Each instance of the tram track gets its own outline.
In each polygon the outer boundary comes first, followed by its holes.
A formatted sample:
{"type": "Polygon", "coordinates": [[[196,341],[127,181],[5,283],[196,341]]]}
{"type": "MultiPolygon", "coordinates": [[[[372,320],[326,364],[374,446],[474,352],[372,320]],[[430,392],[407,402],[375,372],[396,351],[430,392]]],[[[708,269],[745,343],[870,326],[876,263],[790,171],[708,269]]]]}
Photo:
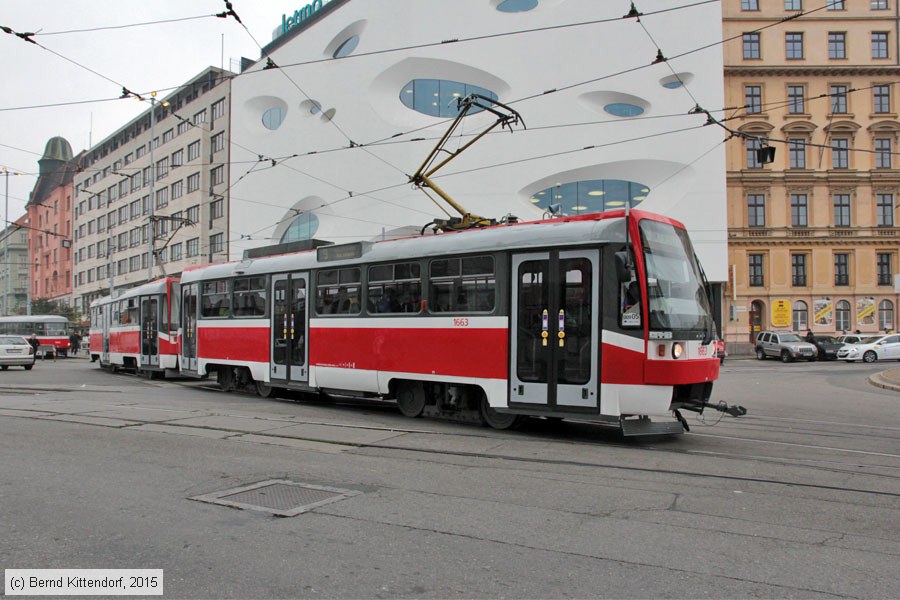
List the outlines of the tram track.
{"type": "MultiPolygon", "coordinates": [[[[862,450],[844,445],[809,444],[751,437],[757,431],[778,435],[832,436],[844,440],[871,440],[874,436],[890,440],[900,428],[840,423],[824,420],[771,417],[759,417],[738,421],[728,421],[728,432],[714,433],[698,429],[682,438],[670,441],[665,439],[622,439],[617,430],[591,422],[574,419],[556,423],[533,418],[517,433],[503,432],[462,424],[450,431],[430,427],[429,423],[449,423],[445,421],[421,420],[422,427],[399,426],[388,423],[349,423],[340,419],[308,419],[271,415],[270,419],[290,424],[387,431],[404,434],[493,440],[500,444],[518,438],[528,441],[578,445],[686,456],[715,458],[730,461],[776,465],[829,474],[871,478],[882,481],[900,481],[900,474],[874,472],[900,470],[900,454],[862,450]],[[886,459],[897,464],[865,464],[860,461],[849,463],[833,458],[795,458],[790,456],[760,454],[759,448],[802,449],[827,452],[840,456],[886,459]],[[680,441],[693,439],[732,441],[736,446],[730,451],[683,445],[680,441]],[[833,432],[831,428],[841,428],[849,432],[833,432]]],[[[352,444],[360,449],[373,449],[520,462],[536,464],[618,469],[640,472],[727,480],[869,494],[891,498],[900,497],[900,492],[812,483],[796,478],[788,480],[711,473],[686,469],[642,468],[621,463],[521,457],[495,452],[474,452],[433,448],[426,443],[415,446],[390,444],[386,442],[352,444]]],[[[364,410],[395,415],[396,406],[383,400],[337,396],[324,397],[297,393],[288,398],[273,398],[266,402],[327,407],[339,410],[364,410]]],[[[195,390],[219,394],[223,392],[214,385],[171,381],[195,390]]],[[[277,431],[266,435],[278,438],[277,431]]],[[[311,439],[309,441],[329,442],[329,440],[311,439]]],[[[224,410],[220,415],[233,416],[224,410]]]]}
{"type": "MultiPolygon", "coordinates": [[[[700,432],[687,435],[691,437],[708,437],[744,443],[829,450],[833,452],[898,459],[898,465],[872,465],[858,464],[842,468],[840,462],[828,461],[830,465],[810,464],[811,459],[800,459],[745,453],[724,452],[690,448],[666,448],[647,444],[641,440],[621,441],[617,431],[589,422],[574,420],[568,422],[545,424],[538,420],[532,420],[530,424],[512,435],[526,436],[532,441],[598,446],[611,448],[681,455],[714,457],[727,460],[746,461],[807,469],[813,471],[842,475],[861,476],[890,481],[900,480],[900,475],[871,472],[872,469],[900,470],[900,454],[880,453],[844,448],[796,444],[731,435],[714,435],[700,432]],[[592,435],[570,435],[572,426],[593,428],[592,435]],[[558,431],[547,432],[548,427],[558,431]]],[[[495,440],[499,443],[510,440],[510,434],[501,434],[488,430],[474,429],[468,432],[465,425],[453,432],[421,428],[356,424],[322,420],[290,420],[294,424],[328,426],[349,429],[367,429],[433,436],[447,436],[495,440]]],[[[501,453],[467,452],[395,445],[379,442],[359,445],[359,447],[490,459],[522,461],[537,464],[563,464],[577,466],[639,470],[622,464],[517,458],[501,453]]],[[[900,493],[883,493],[876,490],[855,489],[838,486],[813,485],[800,481],[752,478],[679,470],[652,469],[648,471],[654,473],[730,479],[741,481],[803,487],[819,487],[823,489],[855,491],[900,498],[900,493]]],[[[395,411],[393,405],[377,400],[345,398],[314,402],[320,406],[376,409],[387,413],[395,411]]]]}
{"type": "MultiPolygon", "coordinates": [[[[574,419],[552,424],[534,418],[516,433],[534,440],[598,446],[680,454],[700,454],[734,460],[750,460],[788,466],[795,466],[823,471],[892,479],[900,477],[883,473],[861,472],[860,469],[877,469],[900,470],[900,453],[891,453],[867,451],[845,446],[800,443],[756,438],[735,434],[714,434],[701,430],[694,424],[694,429],[686,438],[710,438],[754,445],[827,451],[842,454],[885,458],[898,461],[897,465],[854,464],[852,468],[809,464],[811,459],[801,459],[760,455],[754,452],[738,453],[690,448],[659,447],[640,439],[623,440],[616,430],[591,422],[574,419]],[[584,434],[572,429],[591,428],[590,433],[584,434]]],[[[761,430],[769,434],[781,434],[834,437],[846,440],[870,440],[874,437],[893,441],[892,432],[900,432],[900,428],[850,424],[816,420],[773,417],[753,417],[747,420],[729,422],[729,426],[744,429],[761,430]],[[857,430],[853,433],[829,431],[830,427],[857,430]],[[806,429],[800,430],[793,423],[805,425],[806,429]],[[777,423],[788,423],[782,427],[772,426],[777,423]],[[815,425],[821,425],[824,429],[816,429],[815,425]]],[[[345,428],[382,429],[397,432],[440,436],[447,435],[503,441],[507,438],[490,430],[478,429],[470,425],[473,431],[466,431],[463,423],[458,431],[447,432],[424,428],[362,425],[319,421],[290,421],[298,424],[325,425],[345,428]]],[[[324,400],[314,396],[308,399],[274,399],[281,402],[356,409],[363,408],[391,414],[396,410],[393,404],[382,400],[346,397],[330,397],[324,400]]],[[[203,386],[204,390],[221,393],[215,386],[203,386]]]]}

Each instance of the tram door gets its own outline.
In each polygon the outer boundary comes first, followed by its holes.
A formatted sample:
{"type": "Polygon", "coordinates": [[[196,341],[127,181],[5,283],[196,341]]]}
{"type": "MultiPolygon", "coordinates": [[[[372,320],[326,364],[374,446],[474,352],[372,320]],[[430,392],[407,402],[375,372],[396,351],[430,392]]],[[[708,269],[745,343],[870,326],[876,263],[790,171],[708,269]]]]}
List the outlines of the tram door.
{"type": "Polygon", "coordinates": [[[149,367],[159,367],[159,348],[158,344],[159,310],[159,301],[157,297],[153,296],[143,296],[140,301],[141,319],[140,323],[141,327],[141,365],[149,367]]]}
{"type": "Polygon", "coordinates": [[[308,382],[308,314],[307,291],[308,274],[292,273],[273,276],[271,282],[271,352],[270,377],[271,381],[308,382]]]}
{"type": "Polygon", "coordinates": [[[198,303],[198,283],[182,285],[182,318],[181,322],[182,332],[181,370],[194,373],[198,372],[197,349],[197,325],[198,303]]]}
{"type": "Polygon", "coordinates": [[[595,250],[559,251],[513,255],[512,267],[510,403],[564,410],[568,408],[592,409],[598,407],[599,323],[599,252],[595,250]]]}
{"type": "Polygon", "coordinates": [[[110,302],[103,305],[98,309],[100,312],[99,318],[102,330],[102,342],[100,360],[102,365],[108,365],[110,361],[110,326],[113,302],[110,302]]]}

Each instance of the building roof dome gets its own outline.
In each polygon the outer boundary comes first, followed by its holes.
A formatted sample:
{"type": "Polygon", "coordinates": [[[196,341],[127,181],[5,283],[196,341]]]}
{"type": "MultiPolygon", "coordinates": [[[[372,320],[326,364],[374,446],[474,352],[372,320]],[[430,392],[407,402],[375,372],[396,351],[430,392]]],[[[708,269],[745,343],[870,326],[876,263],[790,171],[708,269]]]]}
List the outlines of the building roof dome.
{"type": "Polygon", "coordinates": [[[58,160],[63,161],[70,161],[73,157],[72,149],[69,142],[64,137],[56,136],[47,141],[42,159],[58,160]]]}

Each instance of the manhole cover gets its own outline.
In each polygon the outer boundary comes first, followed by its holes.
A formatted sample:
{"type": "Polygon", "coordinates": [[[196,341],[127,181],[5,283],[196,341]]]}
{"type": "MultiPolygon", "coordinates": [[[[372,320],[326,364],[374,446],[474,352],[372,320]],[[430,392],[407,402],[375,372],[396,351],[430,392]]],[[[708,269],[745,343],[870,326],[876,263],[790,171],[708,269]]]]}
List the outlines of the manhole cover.
{"type": "Polygon", "coordinates": [[[361,492],[282,480],[269,480],[245,486],[189,498],[194,500],[238,508],[265,512],[279,516],[289,517],[304,513],[315,508],[361,494],[361,492]]]}

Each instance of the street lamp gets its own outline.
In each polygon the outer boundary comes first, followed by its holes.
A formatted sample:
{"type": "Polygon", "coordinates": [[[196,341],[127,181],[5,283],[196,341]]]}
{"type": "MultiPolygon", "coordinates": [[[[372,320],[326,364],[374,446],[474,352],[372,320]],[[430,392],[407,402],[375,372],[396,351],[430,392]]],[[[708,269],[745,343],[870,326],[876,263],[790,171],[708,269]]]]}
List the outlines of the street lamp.
{"type": "MultiPolygon", "coordinates": [[[[155,183],[157,176],[157,169],[154,158],[154,151],[155,147],[154,140],[155,134],[156,116],[155,109],[157,92],[153,91],[150,98],[151,108],[150,153],[149,157],[150,165],[149,213],[148,226],[148,240],[149,244],[148,261],[147,282],[153,280],[153,270],[155,246],[154,216],[155,204],[155,183]]],[[[168,107],[169,103],[163,100],[160,104],[164,107],[168,107]]]]}
{"type": "Polygon", "coordinates": [[[7,168],[3,167],[3,172],[5,179],[5,204],[4,219],[5,223],[4,232],[4,258],[6,278],[3,306],[3,314],[8,316],[10,286],[9,281],[9,276],[10,262],[8,254],[9,221],[8,202],[8,184],[9,172],[7,168]]]}
{"type": "MultiPolygon", "coordinates": [[[[7,167],[3,167],[2,171],[5,178],[5,202],[4,219],[5,223],[3,240],[4,244],[3,252],[6,278],[3,305],[3,314],[6,315],[10,314],[9,309],[9,298],[11,291],[11,279],[10,275],[11,263],[8,252],[9,248],[10,224],[8,206],[9,193],[8,195],[9,179],[10,173],[7,167]]],[[[19,173],[11,173],[15,176],[19,173]]]]}

